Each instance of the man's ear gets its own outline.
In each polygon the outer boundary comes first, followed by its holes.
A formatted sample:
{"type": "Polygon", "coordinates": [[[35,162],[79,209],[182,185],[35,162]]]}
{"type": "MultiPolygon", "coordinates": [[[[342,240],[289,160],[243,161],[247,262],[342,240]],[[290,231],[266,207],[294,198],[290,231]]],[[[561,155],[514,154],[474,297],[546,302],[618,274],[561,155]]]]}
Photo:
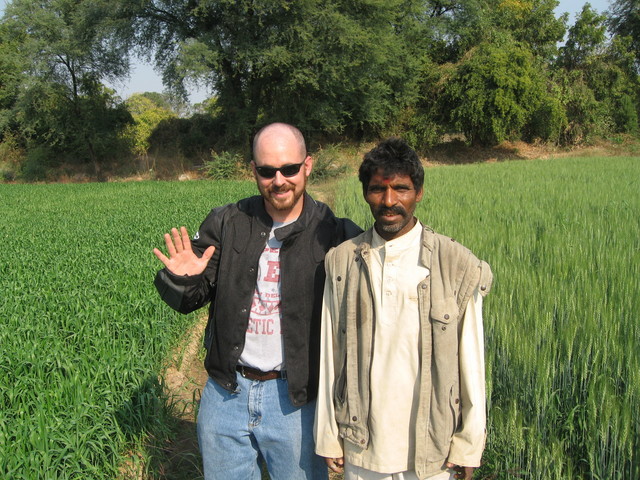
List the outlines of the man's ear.
{"type": "Polygon", "coordinates": [[[308,155],[307,156],[304,161],[305,174],[307,178],[310,175],[313,168],[313,164],[314,162],[312,157],[308,155]]]}

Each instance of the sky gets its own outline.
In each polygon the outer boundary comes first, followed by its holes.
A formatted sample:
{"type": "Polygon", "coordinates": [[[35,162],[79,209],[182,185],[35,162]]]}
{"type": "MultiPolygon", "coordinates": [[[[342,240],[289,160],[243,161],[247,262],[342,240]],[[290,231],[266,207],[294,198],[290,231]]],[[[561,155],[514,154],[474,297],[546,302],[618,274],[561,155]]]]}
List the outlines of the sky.
{"type": "MultiPolygon", "coordinates": [[[[151,65],[143,62],[137,61],[132,67],[130,78],[120,83],[108,85],[116,90],[117,94],[123,98],[128,98],[132,93],[153,92],[163,92],[163,86],[160,76],[156,73],[151,65]]],[[[569,12],[569,25],[573,25],[577,14],[582,10],[582,8],[587,1],[583,0],[560,0],[556,12],[557,16],[565,12],[569,12]]],[[[190,92],[190,101],[195,104],[202,101],[208,96],[206,89],[201,89],[193,88],[190,92]]],[[[602,14],[609,6],[609,0],[590,0],[589,2],[594,10],[602,14]]],[[[0,0],[0,14],[4,14],[4,8],[8,0],[0,0]]]]}

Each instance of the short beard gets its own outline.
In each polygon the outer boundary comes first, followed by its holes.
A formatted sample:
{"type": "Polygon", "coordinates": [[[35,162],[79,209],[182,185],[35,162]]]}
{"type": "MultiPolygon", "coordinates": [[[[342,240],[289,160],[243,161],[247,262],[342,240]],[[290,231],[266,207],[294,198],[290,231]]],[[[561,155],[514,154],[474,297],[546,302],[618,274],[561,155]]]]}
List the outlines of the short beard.
{"type": "Polygon", "coordinates": [[[276,211],[283,211],[291,209],[295,206],[304,193],[306,188],[306,177],[301,192],[296,192],[296,186],[286,185],[278,189],[269,188],[265,190],[261,189],[260,190],[265,202],[272,206],[276,211]],[[273,192],[281,192],[284,191],[292,191],[293,195],[290,199],[282,201],[277,200],[270,194],[273,192]]]}
{"type": "Polygon", "coordinates": [[[376,216],[382,216],[386,213],[390,213],[400,215],[405,221],[392,224],[385,224],[380,222],[376,222],[376,228],[380,231],[387,233],[396,233],[403,229],[411,220],[412,216],[409,215],[407,211],[403,208],[399,206],[394,206],[390,207],[382,207],[375,211],[376,216]]]}

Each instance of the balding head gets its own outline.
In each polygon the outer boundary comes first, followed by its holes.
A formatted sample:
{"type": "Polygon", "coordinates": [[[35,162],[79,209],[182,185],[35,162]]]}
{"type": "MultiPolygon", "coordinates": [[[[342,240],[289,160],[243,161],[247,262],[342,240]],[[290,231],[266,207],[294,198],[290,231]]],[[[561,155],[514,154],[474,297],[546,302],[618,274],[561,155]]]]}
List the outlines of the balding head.
{"type": "Polygon", "coordinates": [[[260,129],[254,137],[253,144],[253,156],[254,160],[259,159],[266,145],[272,145],[274,140],[278,142],[294,143],[300,152],[300,160],[304,159],[307,155],[305,140],[300,130],[293,126],[285,123],[272,123],[260,129]]]}

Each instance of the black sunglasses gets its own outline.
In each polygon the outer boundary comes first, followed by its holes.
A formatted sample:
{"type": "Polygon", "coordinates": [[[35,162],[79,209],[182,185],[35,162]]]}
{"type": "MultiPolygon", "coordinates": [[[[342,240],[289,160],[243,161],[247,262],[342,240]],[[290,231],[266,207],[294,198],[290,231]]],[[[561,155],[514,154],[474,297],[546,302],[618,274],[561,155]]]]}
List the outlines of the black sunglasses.
{"type": "Polygon", "coordinates": [[[261,178],[270,179],[275,177],[278,171],[285,177],[291,177],[296,176],[305,162],[304,159],[301,163],[297,164],[291,164],[283,166],[278,168],[269,166],[255,166],[256,171],[261,178]]]}

